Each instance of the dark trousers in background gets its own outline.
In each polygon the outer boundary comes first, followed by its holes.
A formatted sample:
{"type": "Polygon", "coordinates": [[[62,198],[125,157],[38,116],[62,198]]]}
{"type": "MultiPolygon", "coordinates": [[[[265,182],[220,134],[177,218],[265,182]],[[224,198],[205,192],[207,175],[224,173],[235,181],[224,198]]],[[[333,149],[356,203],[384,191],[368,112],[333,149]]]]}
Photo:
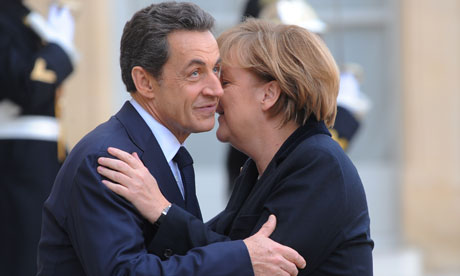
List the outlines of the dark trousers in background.
{"type": "Polygon", "coordinates": [[[0,275],[21,276],[36,275],[37,250],[41,229],[42,208],[44,202],[48,196],[60,166],[57,157],[57,143],[48,141],[20,140],[0,140],[0,221],[1,225],[0,230],[0,275]]]}

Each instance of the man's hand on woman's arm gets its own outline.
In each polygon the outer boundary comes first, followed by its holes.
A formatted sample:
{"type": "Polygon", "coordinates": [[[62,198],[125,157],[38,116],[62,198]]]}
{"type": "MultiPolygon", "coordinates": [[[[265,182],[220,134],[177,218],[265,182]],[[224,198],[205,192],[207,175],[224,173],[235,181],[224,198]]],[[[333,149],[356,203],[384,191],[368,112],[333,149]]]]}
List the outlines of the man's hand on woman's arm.
{"type": "MultiPolygon", "coordinates": [[[[153,224],[160,216],[163,209],[171,204],[162,194],[155,179],[144,165],[136,153],[130,154],[124,151],[110,147],[107,151],[117,159],[102,157],[97,160],[100,165],[97,169],[101,175],[111,180],[103,180],[103,183],[111,190],[131,202],[139,211],[143,216],[153,224]]],[[[293,249],[278,243],[269,238],[276,226],[276,218],[272,214],[267,221],[257,233],[243,240],[247,248],[253,268],[255,276],[270,275],[298,275],[298,268],[303,269],[306,264],[305,259],[293,249]]],[[[207,227],[200,221],[204,228],[207,227]]]]}
{"type": "Polygon", "coordinates": [[[304,269],[306,265],[304,258],[293,249],[289,247],[280,244],[270,239],[269,237],[276,227],[276,219],[274,215],[270,215],[270,217],[257,233],[244,240],[249,252],[254,272],[256,276],[263,275],[298,275],[298,268],[304,269]]]}

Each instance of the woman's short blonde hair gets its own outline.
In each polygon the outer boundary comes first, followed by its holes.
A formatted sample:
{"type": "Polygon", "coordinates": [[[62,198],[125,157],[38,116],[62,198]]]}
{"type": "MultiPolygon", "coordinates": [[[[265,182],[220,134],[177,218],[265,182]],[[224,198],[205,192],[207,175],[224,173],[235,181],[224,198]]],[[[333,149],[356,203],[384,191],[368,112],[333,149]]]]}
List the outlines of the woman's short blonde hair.
{"type": "Polygon", "coordinates": [[[217,40],[218,42],[223,62],[250,70],[262,79],[268,81],[276,80],[281,90],[280,98],[270,111],[273,116],[282,114],[282,124],[292,120],[303,126],[310,116],[314,115],[317,120],[324,121],[329,128],[333,125],[336,117],[336,102],[339,85],[339,72],[336,64],[329,50],[318,36],[301,27],[293,25],[276,24],[265,20],[251,18],[221,34],[217,40]]]}

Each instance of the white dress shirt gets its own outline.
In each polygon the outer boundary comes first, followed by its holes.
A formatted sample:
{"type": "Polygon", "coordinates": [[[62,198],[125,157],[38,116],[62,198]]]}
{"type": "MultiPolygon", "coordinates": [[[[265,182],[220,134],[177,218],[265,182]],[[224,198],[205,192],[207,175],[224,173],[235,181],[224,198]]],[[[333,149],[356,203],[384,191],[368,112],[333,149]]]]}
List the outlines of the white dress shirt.
{"type": "Polygon", "coordinates": [[[131,97],[130,102],[151,130],[155,137],[167,161],[176,180],[178,186],[183,198],[184,198],[184,188],[179,169],[177,163],[172,160],[176,154],[181,146],[182,146],[172,132],[160,123],[132,98],[131,97]]]}

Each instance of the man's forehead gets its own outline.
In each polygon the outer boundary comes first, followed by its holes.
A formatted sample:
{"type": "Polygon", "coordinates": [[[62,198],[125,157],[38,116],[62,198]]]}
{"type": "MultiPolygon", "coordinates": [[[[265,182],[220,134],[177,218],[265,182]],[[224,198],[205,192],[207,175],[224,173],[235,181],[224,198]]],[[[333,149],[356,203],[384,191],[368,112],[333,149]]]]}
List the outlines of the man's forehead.
{"type": "Polygon", "coordinates": [[[212,60],[214,63],[219,57],[219,51],[217,43],[213,35],[208,31],[203,32],[193,31],[176,31],[168,35],[168,41],[170,49],[170,56],[176,55],[182,59],[187,63],[193,60],[212,60]]]}
{"type": "Polygon", "coordinates": [[[193,58],[187,62],[186,60],[185,62],[185,68],[193,66],[209,66],[209,65],[213,66],[221,63],[221,60],[219,56],[218,55],[217,59],[208,59],[207,61],[199,58],[193,58]]]}
{"type": "Polygon", "coordinates": [[[183,41],[186,43],[201,42],[212,41],[215,43],[217,43],[215,38],[213,34],[208,30],[201,31],[199,30],[176,30],[169,33],[167,37],[168,41],[183,41]]]}

